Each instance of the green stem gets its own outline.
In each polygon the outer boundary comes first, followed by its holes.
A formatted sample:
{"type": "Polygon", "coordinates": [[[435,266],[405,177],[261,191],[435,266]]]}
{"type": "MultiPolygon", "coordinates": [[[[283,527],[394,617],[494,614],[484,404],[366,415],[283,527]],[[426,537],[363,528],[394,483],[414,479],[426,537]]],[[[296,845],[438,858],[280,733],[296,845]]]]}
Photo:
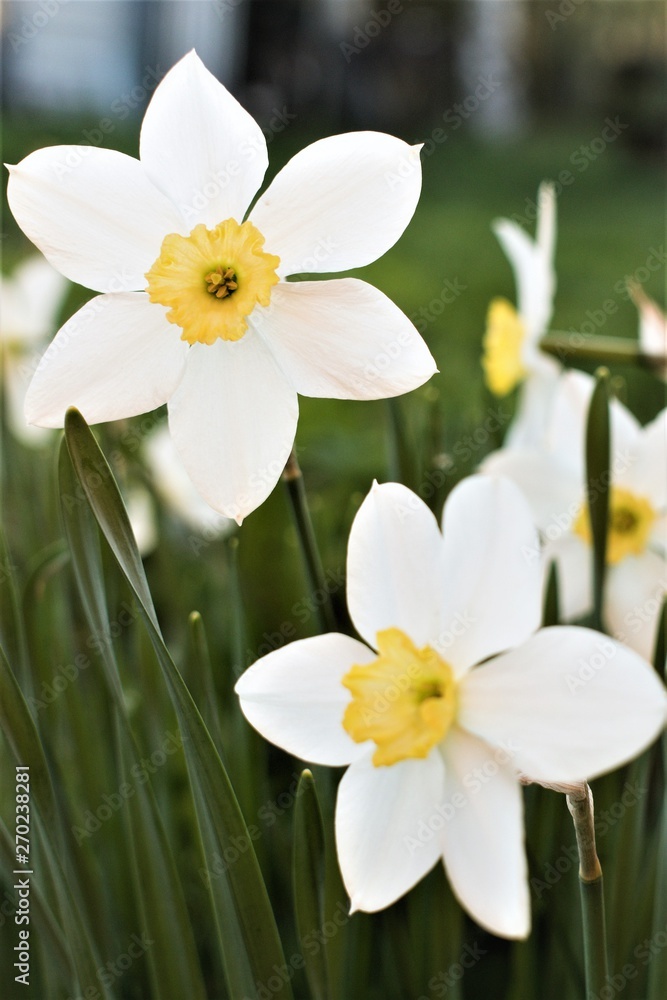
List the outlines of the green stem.
{"type": "Polygon", "coordinates": [[[609,515],[609,498],[611,479],[609,384],[609,372],[605,367],[596,371],[596,384],[591,398],[586,425],[586,491],[589,514],[592,545],[594,610],[592,627],[604,632],[603,619],[603,607],[606,570],[609,515]]]}
{"type": "Polygon", "coordinates": [[[626,364],[634,364],[653,370],[659,370],[665,363],[665,359],[657,355],[649,355],[641,351],[638,340],[606,336],[588,335],[576,332],[553,331],[542,338],[539,345],[541,350],[553,355],[562,361],[576,359],[606,363],[616,362],[626,364]]]}
{"type": "Polygon", "coordinates": [[[318,597],[317,602],[320,614],[321,623],[325,631],[337,631],[338,627],[329,589],[327,585],[310,515],[301,470],[294,450],[292,450],[282,473],[290,501],[306,569],[308,580],[312,593],[318,597]]]}
{"type": "Polygon", "coordinates": [[[567,805],[573,819],[579,856],[579,877],[583,924],[586,990],[587,996],[599,996],[603,987],[608,984],[608,969],[603,881],[602,872],[595,845],[594,813],[592,793],[588,785],[584,785],[582,790],[567,794],[567,805]]]}

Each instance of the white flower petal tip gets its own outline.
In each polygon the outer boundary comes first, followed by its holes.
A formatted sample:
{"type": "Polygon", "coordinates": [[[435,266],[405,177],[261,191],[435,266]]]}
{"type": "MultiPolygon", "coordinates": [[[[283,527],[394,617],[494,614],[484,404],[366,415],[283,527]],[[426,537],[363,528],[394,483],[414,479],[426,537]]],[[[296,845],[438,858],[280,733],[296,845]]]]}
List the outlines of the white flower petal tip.
{"type": "Polygon", "coordinates": [[[375,654],[359,641],[337,633],[330,634],[295,641],[288,646],[277,649],[258,660],[244,672],[235,685],[243,713],[250,724],[267,739],[295,756],[311,762],[333,766],[345,765],[368,754],[367,746],[354,742],[340,724],[351,695],[341,683],[341,679],[355,663],[364,664],[373,659],[375,654]]]}
{"type": "Polygon", "coordinates": [[[540,783],[581,783],[618,768],[644,751],[662,731],[667,720],[667,691],[650,664],[631,649],[594,630],[571,626],[544,628],[522,645],[469,673],[460,695],[460,725],[495,746],[509,740],[513,748],[512,759],[517,771],[540,783]]]}
{"type": "Polygon", "coordinates": [[[212,228],[231,216],[240,221],[261,184],[268,164],[268,153],[265,137],[255,120],[205,66],[195,51],[191,50],[174,65],[158,84],[144,116],[140,139],[140,160],[150,179],[177,206],[190,228],[201,222],[212,228]]]}
{"type": "Polygon", "coordinates": [[[400,238],[413,216],[420,196],[422,179],[421,162],[415,150],[402,140],[380,132],[349,132],[319,140],[297,153],[277,175],[251,211],[250,218],[266,237],[266,243],[281,259],[280,274],[323,273],[352,269],[372,262],[388,251],[400,238]]]}
{"type": "Polygon", "coordinates": [[[289,382],[303,396],[352,399],[376,399],[397,396],[423,385],[436,371],[435,362],[425,342],[407,316],[382,292],[360,279],[346,278],[323,281],[284,282],[273,290],[270,308],[252,317],[251,323],[272,353],[289,382]]]}

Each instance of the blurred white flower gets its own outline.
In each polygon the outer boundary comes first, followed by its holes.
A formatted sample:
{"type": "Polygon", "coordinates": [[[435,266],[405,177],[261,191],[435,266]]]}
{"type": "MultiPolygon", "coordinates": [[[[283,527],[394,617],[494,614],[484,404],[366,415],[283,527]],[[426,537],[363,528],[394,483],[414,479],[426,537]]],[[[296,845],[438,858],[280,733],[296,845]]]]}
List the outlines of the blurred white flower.
{"type": "Polygon", "coordinates": [[[393,903],[442,860],[459,901],[481,925],[500,935],[520,939],[529,933],[530,915],[520,773],[542,782],[576,783],[614,768],[643,750],[663,727],[667,713],[667,698],[654,670],[632,651],[591,630],[567,626],[538,630],[541,617],[541,566],[523,553],[538,541],[530,510],[517,488],[507,480],[476,476],[459,483],[446,502],[441,533],[434,515],[416,495],[399,484],[374,485],[355,517],[349,540],[347,570],[348,604],[352,621],[365,643],[335,632],[298,641],[260,658],[235,685],[245,716],[264,737],[300,758],[328,766],[350,765],[339,785],[335,821],[338,858],[353,910],[377,911],[393,903]],[[579,674],[601,657],[605,667],[579,674]]]}
{"type": "Polygon", "coordinates": [[[156,514],[153,500],[148,490],[140,484],[133,483],[123,491],[128,515],[140,555],[145,558],[154,551],[158,543],[158,535],[156,514]]]}
{"type": "MultiPolygon", "coordinates": [[[[611,463],[610,506],[604,614],[606,626],[613,635],[649,659],[653,656],[658,618],[667,584],[667,409],[644,428],[617,399],[611,402],[611,463]]],[[[593,601],[591,536],[585,494],[585,429],[594,380],[584,373],[571,371],[561,376],[554,396],[550,421],[541,448],[499,449],[482,463],[481,472],[509,476],[525,493],[545,542],[546,561],[556,560],[560,587],[561,611],[566,620],[574,620],[591,611],[593,601]]]]}
{"type": "Polygon", "coordinates": [[[201,495],[218,511],[239,521],[266,499],[280,476],[294,441],[298,412],[297,393],[319,397],[374,399],[401,394],[422,384],[437,370],[433,358],[412,323],[386,295],[359,279],[289,282],[289,275],[336,272],[366,265],[383,254],[398,240],[412,217],[422,188],[419,149],[384,133],[360,132],[331,136],[302,149],[278,174],[242,221],[268,167],[266,142],[260,127],[191,52],[171,69],[157,87],[141,125],[140,160],[103,148],[60,146],[38,150],[10,169],[8,200],[19,225],[58,269],[75,281],[101,292],[60,330],[31,384],[27,401],[28,419],[43,426],[62,426],[66,408],[74,404],[91,423],[138,415],[168,402],[170,430],[183,463],[201,495]]]}
{"type": "Polygon", "coordinates": [[[632,282],[629,286],[630,293],[639,313],[639,339],[641,351],[657,361],[656,372],[663,380],[667,382],[667,316],[649,296],[648,297],[639,284],[632,282]]]}
{"type": "Polygon", "coordinates": [[[556,231],[556,204],[554,186],[545,182],[539,188],[536,239],[532,240],[519,225],[508,219],[496,220],[493,229],[511,264],[516,281],[518,310],[503,298],[494,298],[489,307],[482,362],[487,384],[494,394],[501,397],[520,385],[516,414],[507,432],[505,446],[520,446],[537,441],[543,432],[560,366],[556,360],[540,350],[539,341],[546,332],[552,315],[556,281],[554,262],[556,231]]]}
{"type": "Polygon", "coordinates": [[[38,446],[48,438],[49,432],[45,429],[29,425],[24,412],[25,396],[48,337],[53,335],[57,317],[70,283],[41,256],[33,255],[20,263],[14,270],[12,276],[0,276],[0,351],[3,377],[2,382],[6,420],[14,436],[29,446],[38,446]]]}
{"type": "Polygon", "coordinates": [[[209,540],[229,534],[235,527],[234,520],[221,515],[205,502],[197,491],[187,473],[173,442],[166,423],[161,423],[146,436],[143,447],[143,455],[154,486],[157,493],[171,512],[191,529],[209,540]]]}

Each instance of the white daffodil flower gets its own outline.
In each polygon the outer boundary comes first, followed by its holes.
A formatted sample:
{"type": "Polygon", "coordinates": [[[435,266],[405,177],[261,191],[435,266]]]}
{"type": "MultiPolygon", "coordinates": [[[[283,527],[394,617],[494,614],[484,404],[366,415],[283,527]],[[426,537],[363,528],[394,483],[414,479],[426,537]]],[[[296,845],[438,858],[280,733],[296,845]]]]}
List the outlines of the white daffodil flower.
{"type": "Polygon", "coordinates": [[[42,428],[29,425],[24,414],[25,397],[32,377],[39,363],[45,340],[54,333],[57,316],[69,287],[68,281],[42,257],[34,255],[19,263],[12,275],[0,277],[0,346],[5,404],[5,414],[9,428],[17,439],[30,446],[41,445],[50,433],[42,428]]]}
{"type": "Polygon", "coordinates": [[[259,126],[191,51],[157,86],[141,126],[140,160],[103,148],[56,146],[35,151],[10,170],[8,201],[21,228],[64,275],[102,294],[83,307],[58,333],[32,381],[25,408],[30,423],[61,427],[67,406],[76,406],[91,423],[133,416],[168,403],[170,428],[178,452],[199,492],[217,511],[240,520],[263,501],[276,484],[293,444],[298,414],[297,395],[371,400],[400,394],[423,384],[436,370],[432,356],[411,322],[387,296],[359,279],[289,282],[288,275],[335,272],[366,265],[386,252],[400,237],[415,212],[422,184],[418,148],[386,134],[367,132],[341,134],[315,142],[294,156],[245,215],[263,179],[268,160],[265,137],[259,126]]]}
{"type": "Polygon", "coordinates": [[[656,362],[656,371],[663,381],[667,381],[667,316],[649,296],[648,297],[639,284],[633,282],[629,287],[631,296],[639,312],[639,341],[641,350],[656,362]]]}
{"type": "Polygon", "coordinates": [[[228,535],[235,527],[234,521],[219,514],[208,504],[202,498],[195,488],[175,448],[166,423],[161,423],[145,437],[142,453],[156,491],[167,507],[179,519],[192,530],[210,540],[228,535]]]}
{"type": "Polygon", "coordinates": [[[568,626],[539,628],[541,568],[523,554],[537,543],[529,505],[510,481],[475,475],[456,486],[445,505],[442,534],[432,513],[417,496],[399,484],[375,485],[357,513],[350,534],[347,565],[347,599],[353,623],[366,644],[336,632],[297,641],[256,661],[235,686],[246,718],[266,738],[303,760],[330,766],[349,766],[338,788],[335,823],[339,863],[353,910],[377,911],[396,901],[442,859],[457,898],[481,925],[500,935],[519,939],[529,934],[530,916],[520,773],[539,781],[578,782],[618,766],[648,746],[666,722],[667,698],[654,670],[634,652],[591,630],[568,626]]]}
{"type": "Polygon", "coordinates": [[[543,431],[557,377],[562,367],[556,360],[540,350],[539,341],[546,332],[552,315],[556,281],[554,262],[556,231],[556,204],[554,186],[544,182],[539,188],[536,237],[533,241],[519,225],[508,219],[496,220],[493,229],[512,266],[517,288],[518,310],[503,298],[494,298],[489,307],[482,362],[487,385],[496,396],[503,397],[517,386],[521,386],[515,416],[507,432],[506,446],[520,446],[537,441],[543,431]]]}
{"type": "MultiPolygon", "coordinates": [[[[606,581],[603,613],[606,626],[613,635],[649,659],[653,654],[662,600],[667,588],[667,409],[644,428],[618,400],[611,401],[611,479],[606,581]]],[[[541,448],[501,449],[486,458],[481,471],[512,478],[530,502],[537,525],[545,541],[546,562],[556,560],[562,613],[565,620],[577,619],[591,611],[593,602],[591,529],[585,495],[585,429],[594,380],[582,372],[571,371],[561,376],[554,398],[550,423],[541,448]]]]}

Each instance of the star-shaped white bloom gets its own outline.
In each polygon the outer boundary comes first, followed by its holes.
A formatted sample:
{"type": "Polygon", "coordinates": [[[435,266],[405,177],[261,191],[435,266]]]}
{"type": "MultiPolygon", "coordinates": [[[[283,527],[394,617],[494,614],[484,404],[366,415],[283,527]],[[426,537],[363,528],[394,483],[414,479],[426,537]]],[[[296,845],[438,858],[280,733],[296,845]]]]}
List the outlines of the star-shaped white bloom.
{"type": "Polygon", "coordinates": [[[0,278],[0,344],[6,417],[12,433],[25,444],[32,446],[41,444],[49,434],[44,429],[28,425],[24,413],[25,396],[39,360],[45,339],[53,334],[56,319],[70,283],[41,256],[33,255],[20,263],[11,275],[0,278]]]}
{"type": "Polygon", "coordinates": [[[103,294],[90,301],[59,332],[36,373],[25,406],[30,423],[61,427],[67,406],[76,406],[91,423],[136,415],[168,403],[170,428],[177,449],[200,494],[219,512],[239,519],[259,505],[272,490],[290,453],[297,423],[297,393],[319,397],[374,399],[401,394],[422,384],[437,370],[426,345],[405,315],[381,292],[359,279],[289,282],[288,275],[334,272],[364,266],[386,252],[402,234],[416,209],[421,186],[420,149],[388,135],[370,132],[346,133],[315,142],[293,157],[245,215],[264,177],[268,159],[263,130],[191,52],[158,85],[142,122],[139,160],[102,148],[59,146],[38,150],[10,169],[8,200],[20,227],[64,275],[103,294]]]}
{"type": "Polygon", "coordinates": [[[506,446],[519,446],[537,441],[544,428],[555,383],[561,367],[554,359],[539,349],[540,338],[546,333],[552,314],[556,282],[554,263],[556,232],[556,204],[554,186],[545,182],[539,188],[536,238],[532,240],[517,223],[508,219],[496,220],[493,229],[511,264],[516,281],[518,310],[503,298],[494,299],[489,308],[484,344],[483,366],[487,384],[494,394],[503,397],[519,384],[520,388],[516,414],[506,436],[506,446]]]}
{"type": "Polygon", "coordinates": [[[573,783],[602,773],[628,760],[651,742],[666,721],[667,699],[655,672],[636,653],[591,630],[567,626],[536,630],[540,623],[540,567],[523,553],[537,542],[530,509],[517,488],[507,480],[475,476],[455,487],[444,508],[442,534],[432,513],[417,496],[398,484],[375,485],[355,517],[348,544],[347,601],[354,625],[366,643],[335,633],[297,641],[256,661],[236,683],[242,709],[250,723],[269,740],[302,759],[330,766],[350,765],[339,785],[335,821],[338,858],[353,910],[378,911],[400,898],[441,859],[459,900],[481,925],[500,935],[519,939],[529,933],[530,913],[519,773],[546,782],[573,783]]]}
{"type": "MultiPolygon", "coordinates": [[[[606,626],[613,635],[650,659],[654,653],[657,624],[667,584],[667,409],[644,428],[618,400],[611,401],[611,463],[610,505],[605,596],[603,611],[606,626]]],[[[498,450],[481,464],[484,472],[509,476],[522,489],[531,506],[545,544],[546,563],[556,560],[563,619],[572,621],[592,611],[593,598],[591,533],[585,495],[585,433],[587,414],[594,383],[589,375],[573,371],[561,376],[554,396],[551,417],[541,447],[498,450]]]]}

